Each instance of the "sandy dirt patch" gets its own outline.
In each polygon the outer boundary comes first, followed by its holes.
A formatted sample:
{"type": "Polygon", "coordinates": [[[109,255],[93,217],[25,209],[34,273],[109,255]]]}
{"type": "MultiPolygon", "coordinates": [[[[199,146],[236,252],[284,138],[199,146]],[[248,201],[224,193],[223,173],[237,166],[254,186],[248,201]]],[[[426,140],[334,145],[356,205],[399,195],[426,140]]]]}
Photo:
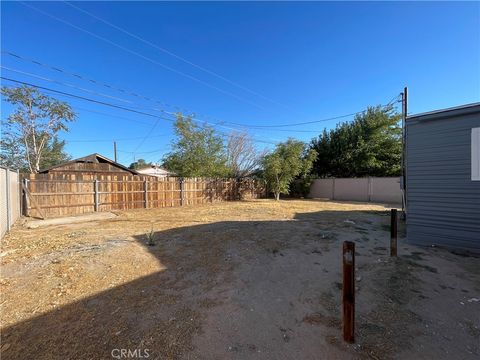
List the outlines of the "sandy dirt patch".
{"type": "Polygon", "coordinates": [[[389,208],[380,205],[301,200],[281,201],[257,200],[190,207],[140,210],[118,212],[116,218],[30,229],[18,226],[2,240],[1,265],[1,285],[2,359],[112,359],[112,349],[147,351],[152,359],[349,359],[353,358],[394,359],[430,358],[449,359],[476,359],[480,354],[480,259],[435,248],[421,248],[408,245],[400,235],[398,259],[389,258],[389,208]],[[357,328],[355,345],[346,345],[341,338],[341,245],[344,240],[356,241],[357,328]],[[152,229],[155,234],[155,246],[148,246],[146,236],[152,229]]]}

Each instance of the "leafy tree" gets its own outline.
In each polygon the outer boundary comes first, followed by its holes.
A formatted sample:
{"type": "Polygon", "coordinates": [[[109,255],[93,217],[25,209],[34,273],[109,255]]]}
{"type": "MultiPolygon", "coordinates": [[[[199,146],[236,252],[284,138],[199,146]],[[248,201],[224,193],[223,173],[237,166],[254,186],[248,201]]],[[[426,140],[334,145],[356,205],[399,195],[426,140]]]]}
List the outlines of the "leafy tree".
{"type": "Polygon", "coordinates": [[[65,141],[63,140],[60,141],[56,135],[54,138],[49,141],[45,147],[44,152],[42,158],[40,162],[40,169],[45,169],[71,160],[71,156],[64,151],[65,141]]]}
{"type": "MultiPolygon", "coordinates": [[[[23,152],[24,150],[21,142],[16,141],[9,135],[3,136],[0,142],[0,163],[4,166],[14,169],[18,169],[22,172],[29,172],[30,170],[23,152]]],[[[54,138],[47,142],[44,148],[43,153],[39,166],[40,169],[45,169],[71,160],[71,156],[64,151],[65,141],[60,141],[56,135],[54,138]]]]}
{"type": "Polygon", "coordinates": [[[265,156],[262,161],[264,177],[269,187],[273,192],[276,200],[279,200],[281,193],[288,194],[290,183],[297,177],[307,177],[317,154],[314,149],[310,149],[302,142],[290,138],[288,141],[278,144],[273,152],[265,156]]]}
{"type": "Polygon", "coordinates": [[[29,172],[38,172],[43,164],[55,162],[55,158],[62,157],[64,142],[59,142],[56,138],[60,131],[68,131],[67,123],[75,120],[76,115],[68,104],[45,95],[31,87],[24,86],[16,88],[2,87],[1,92],[5,100],[15,106],[14,112],[8,116],[7,120],[2,122],[2,162],[18,165],[25,164],[29,172]],[[48,155],[54,158],[48,159],[48,155]]]}
{"type": "Polygon", "coordinates": [[[0,143],[0,165],[13,169],[17,169],[23,172],[28,171],[28,167],[25,156],[22,152],[22,143],[18,142],[8,134],[4,134],[3,129],[3,122],[2,125],[2,131],[0,143]]]}
{"type": "Polygon", "coordinates": [[[152,163],[151,162],[147,163],[144,159],[138,159],[138,160],[134,162],[129,165],[129,169],[140,169],[148,167],[152,165],[152,163]]]}
{"type": "Polygon", "coordinates": [[[163,166],[169,170],[174,172],[180,176],[187,177],[225,177],[230,173],[227,164],[227,158],[222,139],[216,135],[211,127],[205,126],[200,126],[194,123],[192,119],[178,114],[174,127],[175,127],[176,139],[172,144],[173,150],[163,158],[163,166]]]}
{"type": "Polygon", "coordinates": [[[400,174],[401,144],[401,128],[399,124],[400,115],[395,112],[392,107],[385,108],[378,107],[370,107],[364,112],[355,116],[354,121],[349,123],[345,122],[330,131],[324,130],[320,136],[312,141],[311,148],[317,151],[318,157],[314,163],[312,172],[321,177],[351,177],[374,176],[395,176],[400,174]]]}

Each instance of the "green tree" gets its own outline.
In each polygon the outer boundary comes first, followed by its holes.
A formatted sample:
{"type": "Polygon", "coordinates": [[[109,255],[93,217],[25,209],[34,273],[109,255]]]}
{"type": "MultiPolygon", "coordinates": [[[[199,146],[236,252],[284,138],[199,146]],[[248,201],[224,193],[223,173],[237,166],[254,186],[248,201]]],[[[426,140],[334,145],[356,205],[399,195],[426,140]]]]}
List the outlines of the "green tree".
{"type": "Polygon", "coordinates": [[[24,156],[22,147],[22,143],[17,141],[9,135],[4,133],[3,128],[3,121],[2,123],[2,131],[0,143],[0,165],[13,169],[17,169],[23,172],[28,171],[28,167],[25,156],[24,156]]]}
{"type": "Polygon", "coordinates": [[[148,167],[152,165],[152,163],[150,162],[147,163],[144,159],[138,159],[138,160],[134,162],[129,165],[129,169],[140,169],[148,167]]]}
{"type": "Polygon", "coordinates": [[[396,176],[400,174],[401,147],[401,128],[399,124],[400,115],[395,112],[392,107],[378,107],[370,107],[363,113],[356,115],[353,122],[346,122],[329,131],[324,130],[320,136],[312,141],[311,148],[317,151],[318,157],[314,163],[312,172],[321,177],[351,177],[374,176],[396,176]]]}
{"type": "Polygon", "coordinates": [[[317,155],[316,151],[307,147],[303,142],[292,139],[290,139],[285,142],[278,144],[273,152],[265,156],[262,161],[263,170],[263,174],[269,188],[274,193],[276,201],[280,199],[280,194],[289,194],[290,184],[296,177],[302,178],[308,176],[313,163],[317,155]]]}
{"type": "MultiPolygon", "coordinates": [[[[4,166],[14,169],[17,169],[23,172],[28,172],[30,171],[28,163],[24,154],[24,149],[21,142],[16,141],[13,137],[2,134],[2,138],[0,142],[0,163],[4,166]]],[[[65,141],[60,141],[57,136],[55,136],[45,144],[41,160],[39,166],[40,169],[45,169],[71,160],[71,156],[64,151],[65,141]]]]}
{"type": "Polygon", "coordinates": [[[19,166],[23,163],[29,172],[38,172],[44,163],[50,163],[62,156],[64,143],[58,141],[57,136],[60,131],[68,131],[67,123],[75,121],[76,115],[68,104],[45,95],[31,87],[23,86],[16,88],[2,87],[1,92],[5,100],[15,107],[14,111],[10,114],[6,120],[2,120],[2,128],[1,161],[19,166]],[[46,159],[49,155],[54,157],[51,159],[46,159]]]}
{"type": "Polygon", "coordinates": [[[174,127],[175,127],[176,138],[172,144],[172,151],[165,156],[163,160],[163,166],[167,169],[176,173],[177,175],[185,177],[226,177],[229,173],[229,169],[227,165],[227,158],[225,148],[222,139],[216,135],[213,129],[207,126],[200,126],[194,123],[192,119],[178,114],[174,127]]]}
{"type": "Polygon", "coordinates": [[[71,156],[64,151],[65,141],[63,140],[59,140],[57,136],[49,141],[45,147],[42,158],[40,162],[40,169],[45,169],[71,160],[71,156]]]}

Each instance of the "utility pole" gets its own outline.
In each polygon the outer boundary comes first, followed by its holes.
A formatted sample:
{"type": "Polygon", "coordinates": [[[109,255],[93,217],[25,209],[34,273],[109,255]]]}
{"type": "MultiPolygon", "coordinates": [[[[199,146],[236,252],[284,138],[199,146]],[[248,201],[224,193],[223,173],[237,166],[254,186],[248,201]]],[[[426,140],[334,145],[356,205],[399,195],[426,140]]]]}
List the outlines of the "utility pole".
{"type": "Polygon", "coordinates": [[[114,141],[114,161],[117,162],[117,152],[116,141],[114,141]]]}
{"type": "Polygon", "coordinates": [[[406,121],[408,110],[408,87],[404,87],[404,91],[401,93],[402,101],[402,144],[401,165],[401,169],[402,207],[402,216],[404,220],[406,217],[406,212],[407,202],[406,191],[407,187],[406,180],[406,121]]]}
{"type": "Polygon", "coordinates": [[[404,87],[404,118],[406,119],[408,111],[408,87],[404,87]]]}

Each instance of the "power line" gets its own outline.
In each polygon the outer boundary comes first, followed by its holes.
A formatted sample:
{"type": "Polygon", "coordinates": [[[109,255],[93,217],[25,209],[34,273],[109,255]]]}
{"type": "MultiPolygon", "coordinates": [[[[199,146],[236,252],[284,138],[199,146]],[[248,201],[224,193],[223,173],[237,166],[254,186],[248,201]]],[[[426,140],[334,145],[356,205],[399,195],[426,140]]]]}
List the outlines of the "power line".
{"type": "MultiPolygon", "coordinates": [[[[110,107],[134,113],[159,119],[168,120],[166,121],[174,122],[175,120],[173,119],[136,110],[122,106],[117,105],[77,95],[53,89],[47,87],[41,86],[27,82],[0,76],[0,80],[1,79],[24,85],[29,86],[59,94],[86,101],[110,107]]],[[[252,139],[252,141],[276,145],[276,143],[256,139],[252,139]]],[[[222,132],[217,131],[217,133],[223,136],[235,136],[233,135],[229,135],[222,132]]]]}
{"type": "Polygon", "coordinates": [[[100,85],[107,88],[111,90],[115,90],[124,94],[129,95],[136,97],[159,104],[163,106],[170,107],[176,110],[184,112],[190,112],[190,110],[174,105],[172,105],[162,101],[156,100],[130,90],[126,90],[122,88],[118,87],[84,76],[77,73],[66,70],[59,67],[46,64],[37,60],[22,56],[12,52],[3,50],[2,49],[1,53],[17,58],[21,60],[29,62],[48,69],[75,77],[84,81],[92,83],[96,85],[100,85]]]}
{"type": "Polygon", "coordinates": [[[359,114],[365,111],[365,110],[348,114],[324,119],[305,122],[293,123],[288,124],[272,125],[254,125],[255,128],[269,128],[282,127],[286,127],[304,125],[317,123],[334,120],[348,117],[353,116],[357,114],[359,114]]]}
{"type": "Polygon", "coordinates": [[[288,107],[259,93],[252,90],[229,79],[211,70],[207,69],[180,56],[143,38],[124,29],[119,26],[112,23],[90,12],[70,3],[66,1],[62,1],[67,5],[85,14],[104,23],[105,24],[118,30],[129,36],[134,38],[156,49],[188,64],[206,73],[216,77],[230,84],[270,102],[281,106],[285,108],[289,108],[288,107]]]}
{"type": "Polygon", "coordinates": [[[105,116],[111,117],[117,119],[122,119],[128,121],[146,125],[151,125],[151,122],[142,121],[125,117],[123,116],[111,114],[106,113],[94,110],[88,109],[74,105],[73,108],[79,110],[88,112],[105,116]]]}
{"type": "Polygon", "coordinates": [[[165,119],[163,120],[173,121],[172,119],[159,116],[139,111],[121,106],[93,99],[88,98],[81,96],[65,92],[37,85],[30,83],[9,78],[1,76],[1,79],[28,86],[31,86],[39,89],[46,90],[56,93],[87,101],[94,103],[111,107],[139,114],[156,118],[165,119]]]}
{"type": "MultiPolygon", "coordinates": [[[[228,124],[244,128],[248,128],[260,130],[271,131],[286,132],[311,133],[317,133],[319,132],[314,130],[280,129],[274,129],[278,127],[285,127],[305,125],[324,122],[348,117],[363,113],[365,110],[360,111],[344,115],[306,122],[276,125],[250,125],[228,121],[216,119],[210,116],[203,116],[218,122],[213,124],[199,118],[192,120],[197,121],[201,120],[208,124],[215,126],[221,126],[233,130],[238,130],[221,125],[223,124],[228,124]]],[[[107,84],[72,72],[67,71],[58,67],[48,65],[37,60],[24,57],[8,51],[2,51],[2,53],[18,58],[22,60],[31,62],[38,65],[63,73],[76,77],[80,79],[118,91],[128,95],[128,94],[165,106],[174,108],[183,112],[197,114],[196,112],[147,97],[143,95],[107,84]]],[[[162,112],[171,115],[173,114],[161,109],[152,108],[153,110],[162,112]]],[[[399,97],[395,96],[385,107],[386,107],[399,97]]],[[[24,74],[39,77],[34,74],[30,74],[24,72],[24,74]]],[[[53,81],[60,84],[62,83],[55,81],[53,81]]]]}
{"type": "Polygon", "coordinates": [[[134,154],[148,154],[160,152],[166,150],[163,148],[161,149],[159,149],[148,151],[137,152],[133,151],[117,150],[117,151],[125,153],[134,154]]]}
{"type": "Polygon", "coordinates": [[[139,144],[137,146],[134,151],[137,151],[143,144],[149,136],[154,130],[158,124],[159,123],[159,119],[158,118],[152,127],[143,138],[139,144]]]}
{"type": "MultiPolygon", "coordinates": [[[[145,137],[133,137],[129,138],[122,138],[104,139],[80,140],[76,139],[72,140],[65,140],[66,142],[71,143],[78,143],[99,142],[103,142],[124,141],[130,141],[143,139],[145,137]]],[[[154,135],[148,136],[151,138],[170,136],[166,134],[162,134],[160,135],[154,135]]],[[[117,150],[121,152],[123,151],[117,150]]]]}
{"type": "MultiPolygon", "coordinates": [[[[361,110],[363,111],[359,111],[352,113],[344,115],[327,118],[312,121],[304,122],[275,125],[254,125],[250,127],[252,128],[267,128],[284,127],[297,126],[318,123],[328,121],[335,120],[348,117],[357,115],[365,112],[368,110],[361,110]]],[[[397,95],[388,103],[384,105],[381,105],[380,104],[381,108],[386,108],[390,106],[392,106],[393,102],[398,99],[399,95],[397,95]]],[[[231,124],[242,126],[241,124],[237,123],[233,123],[229,122],[231,124]]]]}
{"type": "MultiPolygon", "coordinates": [[[[3,79],[14,82],[35,87],[46,90],[56,93],[100,104],[143,115],[166,120],[173,122],[173,119],[163,117],[128,108],[122,106],[111,104],[93,99],[89,99],[84,97],[48,88],[29,83],[7,78],[1,77],[3,79]]],[[[316,123],[338,119],[347,117],[363,113],[367,110],[357,112],[348,114],[324,119],[306,122],[296,123],[277,125],[261,125],[247,126],[253,128],[268,128],[283,127],[296,126],[308,124],[316,123]]],[[[396,95],[390,102],[385,105],[380,106],[383,108],[391,106],[394,101],[400,96],[396,95]]],[[[271,144],[277,144],[271,142],[254,139],[251,139],[256,142],[261,142],[271,144]]],[[[246,125],[242,124],[235,123],[229,122],[225,122],[227,123],[239,126],[246,127],[246,125]]],[[[176,115],[164,111],[163,112],[170,115],[176,115]]],[[[232,130],[238,131],[238,129],[229,128],[232,130]]],[[[217,124],[217,126],[225,127],[225,126],[217,124]]],[[[204,123],[209,124],[208,121],[204,123]]],[[[149,132],[153,131],[153,129],[149,132]]],[[[143,144],[143,140],[141,144],[143,144]]],[[[148,133],[147,136],[148,139],[148,133]]]]}
{"type": "MultiPolygon", "coordinates": [[[[84,81],[103,86],[109,89],[117,91],[127,95],[131,95],[160,105],[172,108],[183,113],[193,113],[195,116],[200,115],[203,117],[211,119],[217,122],[211,125],[224,127],[230,129],[237,130],[235,129],[226,127],[222,125],[225,121],[213,118],[213,117],[197,113],[196,111],[192,111],[188,109],[174,105],[169,104],[143,95],[138,93],[111,85],[73,72],[68,71],[59,67],[46,64],[37,60],[25,57],[9,51],[0,51],[4,54],[17,58],[21,60],[30,62],[48,69],[75,77],[84,81]]],[[[35,74],[24,72],[19,72],[29,76],[43,79],[47,81],[52,81],[58,84],[62,84],[60,82],[40,77],[35,74]]],[[[173,114],[161,109],[152,108],[153,110],[162,112],[171,115],[173,114]]],[[[210,124],[212,124],[201,118],[196,119],[192,118],[195,122],[200,120],[205,122],[210,124]]],[[[12,71],[16,71],[13,68],[12,71]]]]}
{"type": "MultiPolygon", "coordinates": [[[[101,94],[82,88],[74,86],[75,85],[66,84],[56,80],[47,78],[30,73],[1,66],[10,71],[37,78],[46,81],[55,83],[61,85],[72,87],[78,90],[84,91],[98,95],[102,95],[101,94]]],[[[234,130],[239,131],[237,129],[223,125],[226,122],[222,121],[213,124],[201,119],[196,119],[195,117],[191,117],[193,121],[200,122],[204,122],[211,125],[216,126],[222,127],[230,130],[234,130]]],[[[170,112],[166,111],[162,109],[141,107],[136,107],[136,109],[142,109],[158,111],[165,114],[174,116],[177,114],[170,112]]],[[[118,98],[116,99],[133,104],[131,101],[118,98]]],[[[38,61],[33,61],[37,64],[41,64],[38,61]]],[[[51,67],[53,69],[59,70],[59,68],[55,68],[51,67]]],[[[114,87],[108,86],[112,89],[114,87]]],[[[20,57],[16,55],[12,56],[20,57]]],[[[8,52],[7,52],[9,54],[13,54],[8,52]]]]}
{"type": "MultiPolygon", "coordinates": [[[[121,119],[141,124],[147,125],[151,125],[153,123],[149,122],[142,121],[135,119],[129,118],[122,116],[118,115],[110,114],[103,112],[85,108],[77,105],[73,105],[69,104],[74,110],[78,110],[110,117],[117,119],[121,119]]],[[[52,91],[45,89],[41,89],[44,91],[48,93],[54,93],[57,95],[55,96],[64,97],[71,97],[68,95],[58,94],[52,91]]],[[[5,86],[8,88],[12,89],[15,87],[11,86],[5,86]]]]}
{"type": "MultiPolygon", "coordinates": [[[[173,119],[167,118],[160,116],[147,113],[108,103],[68,93],[52,89],[21,81],[4,77],[0,77],[2,79],[25,85],[32,86],[41,89],[64,95],[69,96],[83,100],[92,102],[103,105],[108,106],[119,109],[132,112],[143,115],[166,120],[173,122],[173,119]]],[[[359,112],[332,118],[325,119],[314,121],[317,122],[326,121],[345,117],[364,112],[364,111],[359,112]]],[[[149,136],[158,123],[158,120],[149,132],[143,139],[141,143],[137,148],[138,149],[144,142],[149,136]]],[[[276,143],[272,142],[254,139],[252,137],[252,141],[259,143],[263,143],[276,145],[276,143]]],[[[304,122],[304,123],[277,125],[278,126],[294,126],[302,124],[311,123],[313,122],[304,122]]],[[[384,105],[383,107],[390,106],[393,101],[399,97],[397,96],[391,100],[389,104],[384,105]]],[[[229,135],[216,131],[220,134],[225,137],[230,136],[235,136],[232,134],[229,135]]]]}
{"type": "Polygon", "coordinates": [[[26,3],[22,1],[17,1],[25,6],[30,8],[40,13],[56,20],[96,38],[108,43],[122,50],[139,57],[150,62],[170,71],[195,81],[220,92],[256,107],[264,110],[265,108],[255,103],[230,92],[222,89],[216,86],[210,84],[202,80],[178,70],[159,62],[158,61],[121,45],[102,36],[96,34],[92,32],[51,14],[31,5],[26,3]]]}
{"type": "Polygon", "coordinates": [[[72,88],[93,94],[99,96],[127,103],[133,103],[130,101],[111,96],[106,94],[100,93],[84,88],[73,85],[68,83],[64,83],[57,80],[44,77],[31,73],[11,68],[1,65],[0,67],[9,71],[11,71],[20,74],[25,75],[46,81],[58,84],[59,85],[68,87],[72,88]]]}

